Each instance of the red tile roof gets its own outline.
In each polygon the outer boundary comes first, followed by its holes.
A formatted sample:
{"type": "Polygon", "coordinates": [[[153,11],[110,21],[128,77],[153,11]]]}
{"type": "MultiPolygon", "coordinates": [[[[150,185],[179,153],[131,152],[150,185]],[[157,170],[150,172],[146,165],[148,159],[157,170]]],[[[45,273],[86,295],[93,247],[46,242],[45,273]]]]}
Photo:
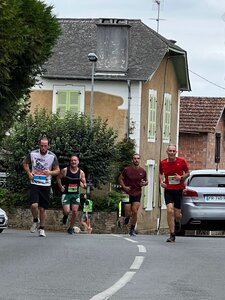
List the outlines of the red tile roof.
{"type": "Polygon", "coordinates": [[[205,97],[181,97],[180,106],[180,111],[179,132],[214,132],[219,121],[221,117],[225,107],[225,98],[205,97]]]}

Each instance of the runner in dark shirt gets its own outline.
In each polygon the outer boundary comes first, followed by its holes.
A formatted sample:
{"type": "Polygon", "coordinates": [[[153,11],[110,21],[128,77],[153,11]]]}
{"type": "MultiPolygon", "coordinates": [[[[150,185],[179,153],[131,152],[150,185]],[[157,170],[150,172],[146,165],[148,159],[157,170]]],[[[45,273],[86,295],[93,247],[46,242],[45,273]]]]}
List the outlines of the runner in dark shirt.
{"type": "Polygon", "coordinates": [[[147,174],[145,170],[140,165],[140,154],[134,154],[132,158],[132,165],[124,168],[122,172],[119,177],[119,182],[124,192],[122,200],[123,201],[125,217],[125,224],[129,224],[129,220],[131,217],[130,224],[131,224],[129,232],[129,236],[136,236],[135,230],[135,226],[137,221],[137,215],[140,204],[142,189],[142,187],[148,185],[147,174]]]}
{"type": "Polygon", "coordinates": [[[63,218],[63,225],[67,224],[68,217],[71,209],[72,215],[70,220],[70,224],[67,230],[68,234],[73,234],[74,232],[73,228],[75,223],[75,220],[77,216],[80,202],[80,189],[79,191],[80,186],[86,188],[86,180],[84,172],[78,167],[79,163],[79,159],[76,155],[72,155],[70,159],[70,166],[62,169],[60,173],[57,177],[57,182],[60,189],[62,193],[63,218]]]}

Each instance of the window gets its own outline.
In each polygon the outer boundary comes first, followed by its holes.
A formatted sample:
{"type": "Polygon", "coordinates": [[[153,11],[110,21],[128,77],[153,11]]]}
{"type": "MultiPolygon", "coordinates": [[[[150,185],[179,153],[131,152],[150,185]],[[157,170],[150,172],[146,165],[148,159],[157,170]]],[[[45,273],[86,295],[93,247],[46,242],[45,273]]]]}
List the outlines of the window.
{"type": "Polygon", "coordinates": [[[157,106],[157,91],[155,90],[149,90],[149,103],[148,120],[148,142],[155,142],[156,134],[156,124],[157,106]]]}
{"type": "Polygon", "coordinates": [[[161,205],[161,209],[166,209],[167,208],[165,203],[165,199],[164,195],[165,189],[160,186],[160,193],[161,205]]]}
{"type": "Polygon", "coordinates": [[[225,186],[225,176],[223,175],[217,175],[203,174],[201,175],[196,175],[192,177],[188,185],[191,187],[220,187],[224,188],[225,186]]]}
{"type": "Polygon", "coordinates": [[[153,206],[154,190],[155,183],[154,185],[155,179],[155,175],[154,177],[155,169],[155,161],[153,160],[147,160],[146,167],[147,176],[148,180],[148,185],[144,187],[144,192],[143,207],[146,210],[152,210],[153,206]]]}
{"type": "Polygon", "coordinates": [[[118,22],[111,24],[98,24],[97,37],[97,48],[98,58],[97,67],[97,71],[115,72],[119,72],[126,73],[128,66],[128,32],[129,26],[118,22]]]}
{"type": "Polygon", "coordinates": [[[169,94],[165,94],[164,97],[164,102],[163,119],[163,141],[164,143],[168,143],[170,140],[170,132],[171,114],[171,95],[169,94]]]}
{"type": "Polygon", "coordinates": [[[72,86],[55,86],[53,90],[53,113],[56,113],[58,110],[61,117],[63,117],[64,116],[66,111],[69,111],[75,113],[79,113],[84,112],[84,88],[80,87],[72,86]]]}

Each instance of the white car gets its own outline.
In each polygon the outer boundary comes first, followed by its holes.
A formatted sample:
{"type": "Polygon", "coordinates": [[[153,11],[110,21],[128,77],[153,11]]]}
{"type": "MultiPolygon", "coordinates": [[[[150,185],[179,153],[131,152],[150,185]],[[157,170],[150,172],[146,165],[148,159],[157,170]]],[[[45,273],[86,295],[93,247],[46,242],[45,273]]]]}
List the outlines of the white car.
{"type": "Polygon", "coordinates": [[[186,187],[183,192],[182,206],[182,210],[181,229],[180,235],[184,235],[186,230],[194,230],[198,229],[203,230],[225,230],[225,170],[204,169],[198,170],[191,171],[190,175],[186,181],[186,187]]]}
{"type": "Polygon", "coordinates": [[[6,229],[8,226],[8,218],[6,212],[2,209],[0,207],[0,233],[2,233],[4,229],[6,229]]]}

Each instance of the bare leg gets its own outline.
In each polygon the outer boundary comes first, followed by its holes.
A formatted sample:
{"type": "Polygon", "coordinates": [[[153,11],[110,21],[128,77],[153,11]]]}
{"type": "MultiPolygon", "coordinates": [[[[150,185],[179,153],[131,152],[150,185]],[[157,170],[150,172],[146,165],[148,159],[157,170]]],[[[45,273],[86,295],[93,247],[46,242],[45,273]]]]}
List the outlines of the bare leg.
{"type": "Polygon", "coordinates": [[[38,211],[39,213],[38,207],[38,203],[33,203],[31,206],[31,211],[33,218],[34,219],[38,218],[38,211]]]}
{"type": "Polygon", "coordinates": [[[131,221],[131,225],[135,226],[137,221],[137,216],[140,205],[140,202],[133,202],[131,208],[132,214],[131,221]]]}
{"type": "Polygon", "coordinates": [[[63,204],[63,214],[64,216],[68,216],[70,212],[70,205],[69,204],[65,204],[64,206],[63,204]]]}
{"type": "Polygon", "coordinates": [[[179,222],[181,219],[182,218],[181,209],[174,208],[174,210],[175,220],[179,222]]]}
{"type": "Polygon", "coordinates": [[[170,233],[174,233],[174,228],[175,224],[174,219],[174,208],[172,203],[168,203],[170,204],[167,204],[167,220],[170,232],[170,233]]]}
{"type": "Polygon", "coordinates": [[[124,206],[124,211],[125,217],[131,217],[132,214],[131,205],[130,203],[125,203],[124,206]]]}
{"type": "Polygon", "coordinates": [[[40,213],[40,227],[44,227],[45,226],[46,216],[46,210],[44,208],[40,207],[39,209],[40,213]]]}
{"type": "Polygon", "coordinates": [[[78,212],[79,205],[75,204],[72,204],[72,214],[70,222],[70,228],[74,228],[73,227],[75,223],[75,220],[77,216],[78,212]]]}

